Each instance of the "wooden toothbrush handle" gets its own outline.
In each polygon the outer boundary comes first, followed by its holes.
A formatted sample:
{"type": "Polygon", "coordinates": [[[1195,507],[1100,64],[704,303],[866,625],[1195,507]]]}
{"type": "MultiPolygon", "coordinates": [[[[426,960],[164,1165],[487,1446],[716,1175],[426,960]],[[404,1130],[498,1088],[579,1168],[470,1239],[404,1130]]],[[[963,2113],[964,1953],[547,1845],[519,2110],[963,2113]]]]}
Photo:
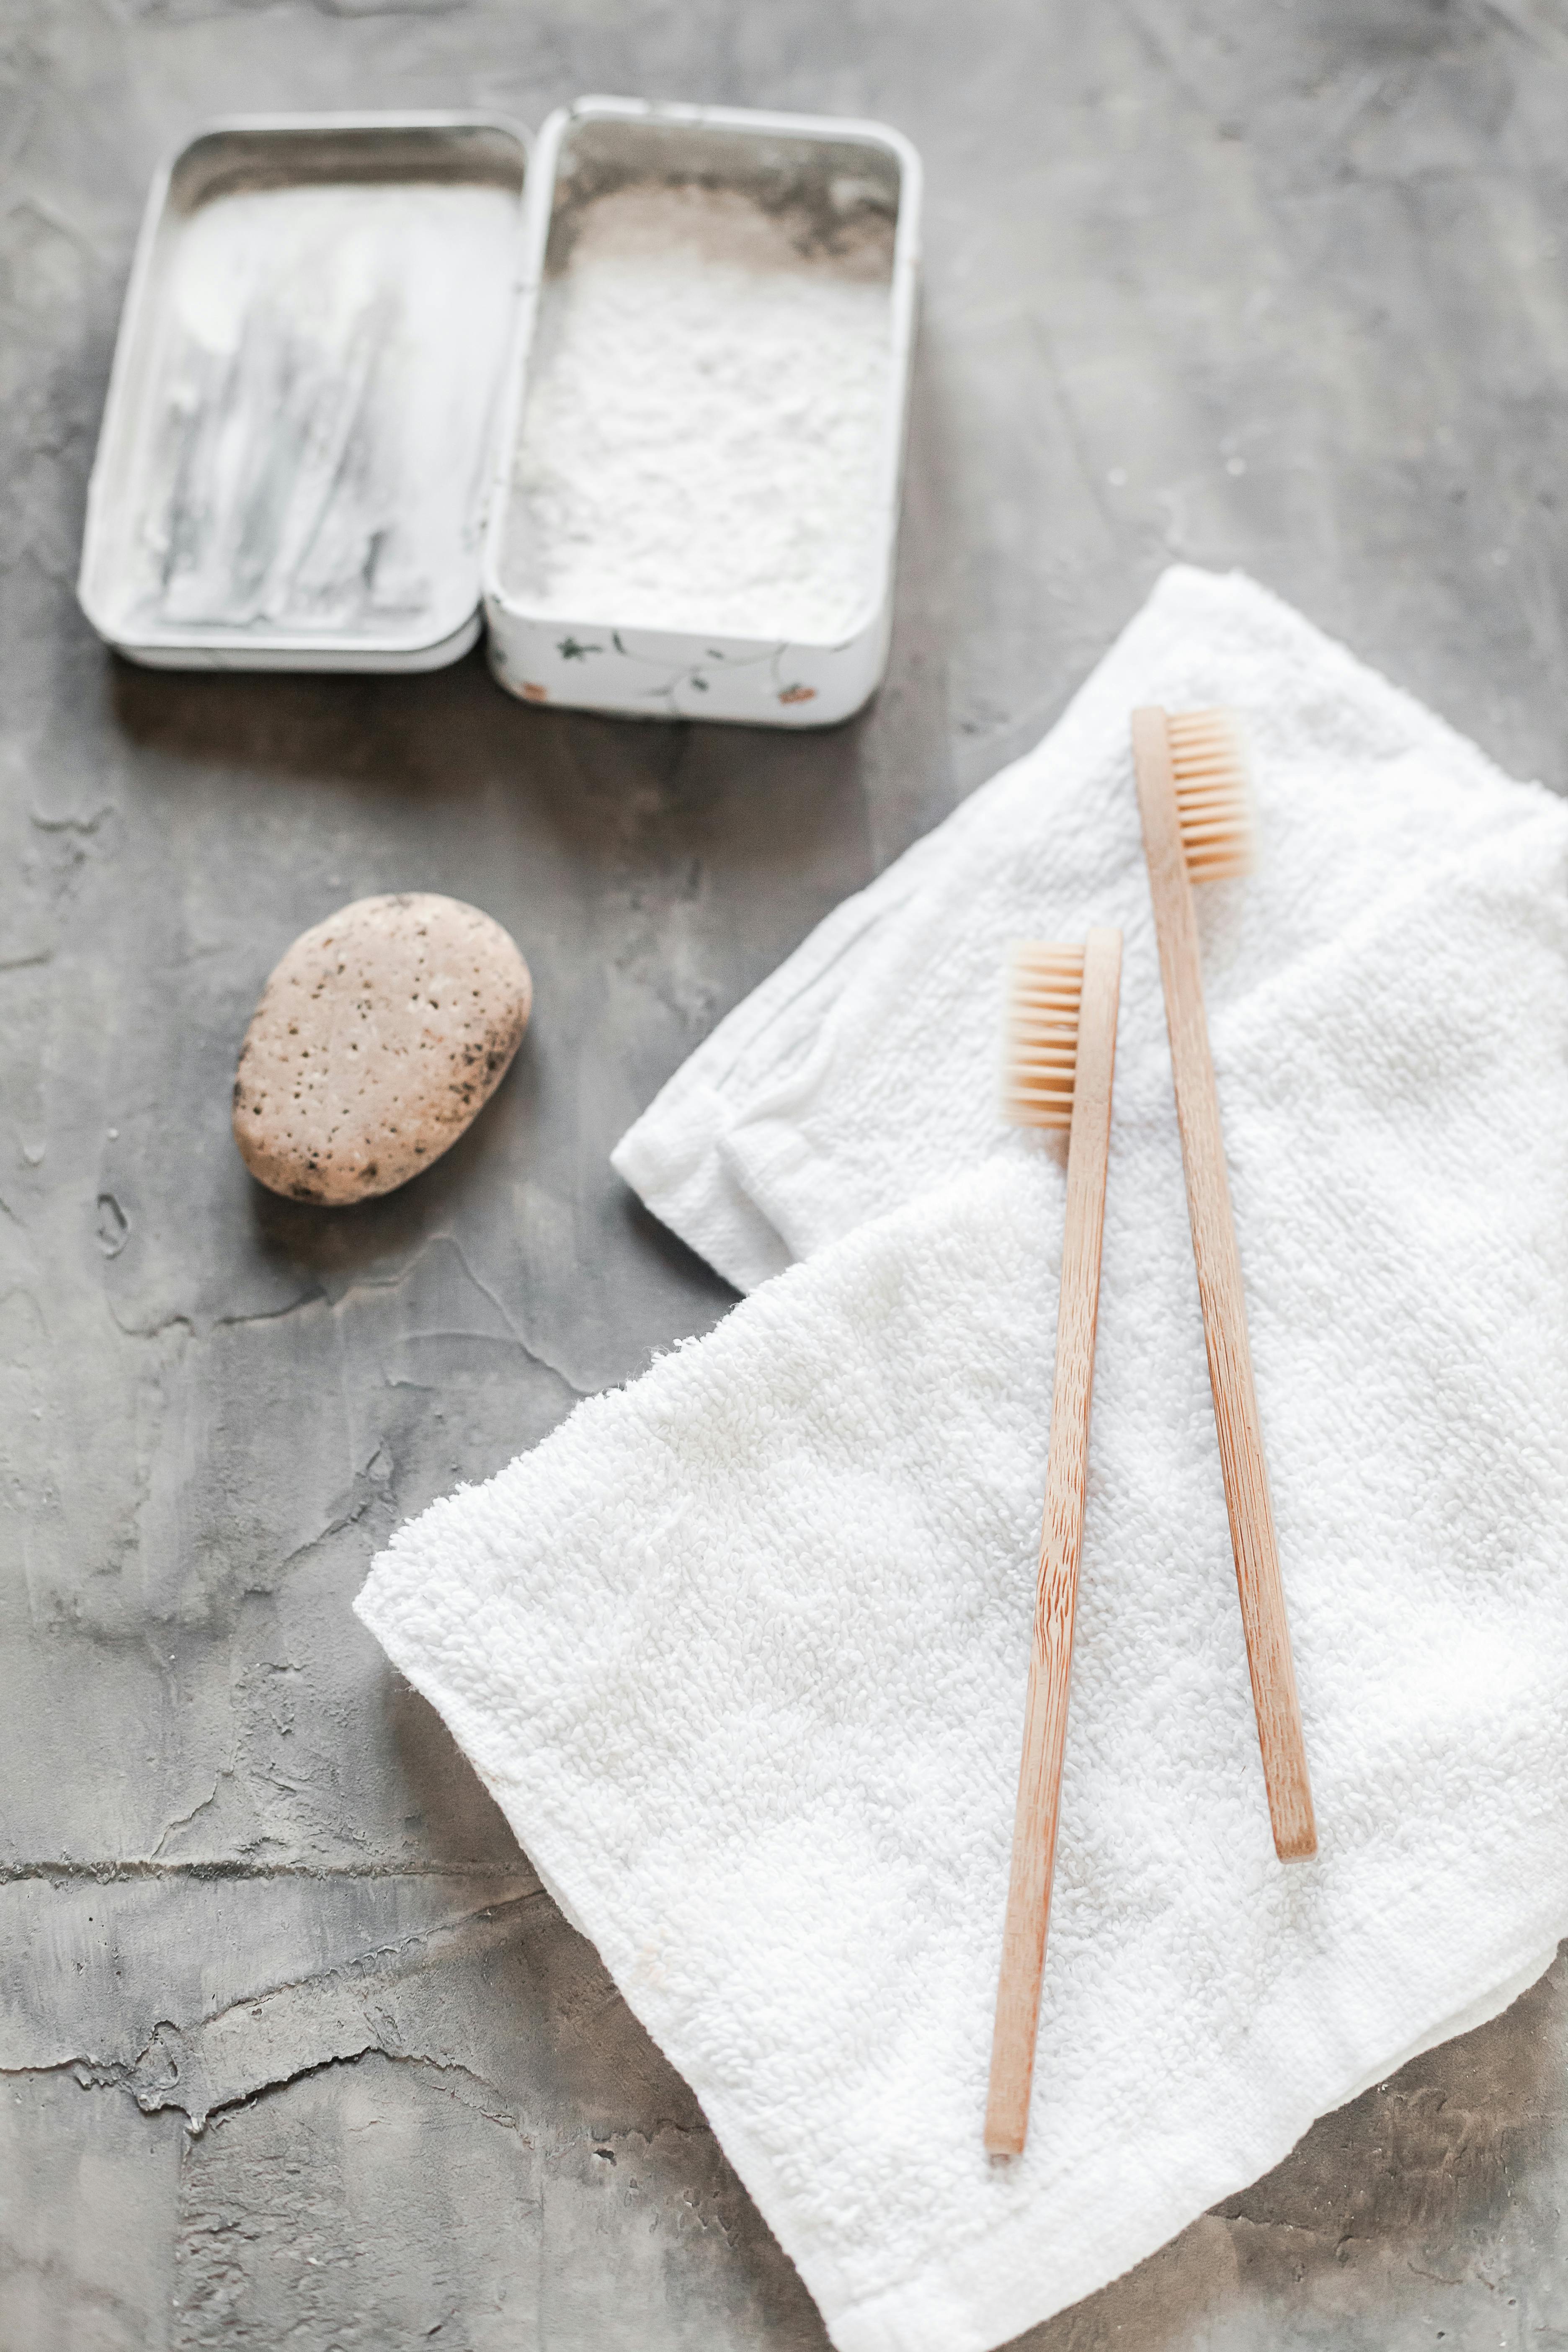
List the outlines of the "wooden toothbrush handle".
{"type": "Polygon", "coordinates": [[[1134,761],[1158,940],[1191,1224],[1221,1462],[1265,1781],[1276,1850],[1281,1861],[1306,1858],[1317,1851],[1317,1838],[1268,1479],[1257,1402],[1239,1257],[1233,1220],[1203,992],[1197,934],[1163,711],[1144,709],[1131,714],[1134,761]]]}
{"type": "Polygon", "coordinates": [[[1057,1835],[1083,1517],[1121,950],[1120,931],[1090,929],[1086,941],[1072,1105],[1056,1360],[1044,1511],[1024,1733],[984,2144],[992,2155],[1018,2155],[1026,2139],[1057,1835]]]}

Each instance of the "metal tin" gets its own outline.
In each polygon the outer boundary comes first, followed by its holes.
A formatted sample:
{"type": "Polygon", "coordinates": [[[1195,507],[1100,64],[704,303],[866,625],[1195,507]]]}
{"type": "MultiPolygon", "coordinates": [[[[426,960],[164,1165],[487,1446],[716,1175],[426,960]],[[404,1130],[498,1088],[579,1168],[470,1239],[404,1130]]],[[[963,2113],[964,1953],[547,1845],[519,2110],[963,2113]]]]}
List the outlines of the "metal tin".
{"type": "Polygon", "coordinates": [[[523,288],[496,447],[496,470],[483,554],[483,590],[492,668],[502,686],[527,701],[637,715],[713,719],[795,728],[833,723],[859,709],[881,680],[889,650],[894,561],[916,310],[921,173],[916,151],[900,133],[876,122],[589,98],[551,116],[538,137],[525,206],[523,288]],[[805,183],[847,174],[891,211],[893,226],[889,273],[889,350],[885,410],[870,498],[873,557],[863,605],[852,626],[829,644],[778,635],[735,635],[637,625],[615,611],[546,612],[509,583],[520,568],[508,558],[520,522],[512,479],[537,346],[541,296],[563,243],[562,226],[582,190],[644,177],[767,189],[770,204],[792,173],[805,183]]]}
{"type": "Polygon", "coordinates": [[[442,113],[237,118],[214,124],[178,153],[153,184],[136,251],[91,479],[79,594],[100,635],[138,662],[170,667],[423,670],[457,659],[479,633],[479,553],[496,414],[516,298],[527,148],[517,127],[479,114],[442,113]]]}

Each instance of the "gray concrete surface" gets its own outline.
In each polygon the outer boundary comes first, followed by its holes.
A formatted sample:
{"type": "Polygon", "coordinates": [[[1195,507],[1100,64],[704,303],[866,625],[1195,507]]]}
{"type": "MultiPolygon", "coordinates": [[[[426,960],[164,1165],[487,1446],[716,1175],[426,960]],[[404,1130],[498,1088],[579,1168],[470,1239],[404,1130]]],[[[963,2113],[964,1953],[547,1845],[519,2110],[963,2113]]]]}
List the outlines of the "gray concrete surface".
{"type": "MultiPolygon", "coordinates": [[[[225,5],[225,0],[4,0],[0,7],[0,437],[6,497],[0,638],[0,1379],[2,1382],[0,2352],[453,2347],[582,2352],[806,2352],[825,2341],[812,2306],[676,2080],[547,1899],[436,1719],[391,1677],[346,1610],[373,1548],[399,1517],[542,1435],[574,1402],[725,1311],[729,1295],[616,1185],[606,1149],[689,1046],[826,910],[1046,725],[1168,559],[1248,567],[1521,772],[1568,782],[1562,711],[1568,299],[1568,18],[1560,0],[464,0],[225,5]],[[576,719],[510,705],[474,660],[424,680],[244,680],[135,674],[104,654],[73,605],[83,497],[138,209],[155,159],[208,114],[258,109],[482,103],[536,123],[558,99],[595,89],[886,115],[921,143],[930,173],[928,281],[891,678],[868,716],[819,740],[576,719]],[[343,898],[405,887],[474,898],[513,929],[536,971],[536,1030],[479,1129],[413,1190],[353,1213],[308,1213],[248,1185],[226,1129],[231,1063],[259,985],[283,944],[343,898]]],[[[1288,2162],[1129,2277],[1027,2338],[1031,2352],[1568,2347],[1567,1977],[1562,1964],[1510,2013],[1319,2124],[1288,2162]]]]}

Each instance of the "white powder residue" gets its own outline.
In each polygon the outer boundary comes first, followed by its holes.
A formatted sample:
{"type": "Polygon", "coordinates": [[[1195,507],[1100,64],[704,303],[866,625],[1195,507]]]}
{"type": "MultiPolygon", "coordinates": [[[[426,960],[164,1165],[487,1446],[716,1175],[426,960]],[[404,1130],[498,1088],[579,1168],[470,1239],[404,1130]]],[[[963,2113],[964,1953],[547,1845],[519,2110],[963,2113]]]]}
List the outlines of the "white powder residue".
{"type": "Polygon", "coordinates": [[[173,223],[147,394],[122,502],[130,560],[121,568],[142,625],[268,632],[356,632],[371,636],[459,624],[474,603],[490,411],[507,333],[519,200],[504,186],[409,183],[289,185],[226,194],[173,223]]]}
{"type": "Polygon", "coordinates": [[[891,319],[886,224],[834,239],[835,251],[809,239],[799,213],[768,213],[741,190],[691,185],[628,185],[586,205],[565,269],[548,282],[538,320],[508,535],[506,592],[536,612],[559,619],[833,644],[868,619],[879,562],[879,498],[886,456],[891,319]]]}

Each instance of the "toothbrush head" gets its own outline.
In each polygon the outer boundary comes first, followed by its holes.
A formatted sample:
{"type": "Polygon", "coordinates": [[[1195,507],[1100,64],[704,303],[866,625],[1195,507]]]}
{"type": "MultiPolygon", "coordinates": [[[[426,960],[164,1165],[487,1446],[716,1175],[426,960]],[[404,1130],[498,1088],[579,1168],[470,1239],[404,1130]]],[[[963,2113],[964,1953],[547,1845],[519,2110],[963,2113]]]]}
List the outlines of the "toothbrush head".
{"type": "Polygon", "coordinates": [[[1071,1124],[1085,959],[1084,947],[1019,941],[1009,951],[1000,1109],[1005,1123],[1024,1128],[1068,1129],[1071,1124]]]}
{"type": "Polygon", "coordinates": [[[1189,877],[1195,884],[1248,872],[1256,861],[1256,822],[1247,740],[1237,714],[1223,707],[1193,712],[1163,714],[1183,845],[1189,877]]]}

